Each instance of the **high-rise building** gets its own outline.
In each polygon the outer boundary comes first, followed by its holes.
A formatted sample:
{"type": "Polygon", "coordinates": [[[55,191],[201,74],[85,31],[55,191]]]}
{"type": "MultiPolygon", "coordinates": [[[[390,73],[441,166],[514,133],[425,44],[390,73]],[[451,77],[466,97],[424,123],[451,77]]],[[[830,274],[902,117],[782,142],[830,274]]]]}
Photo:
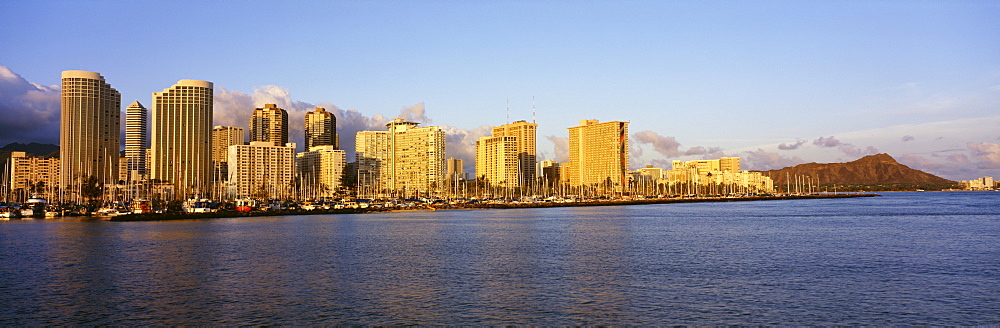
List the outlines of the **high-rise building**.
{"type": "Polygon", "coordinates": [[[296,174],[300,182],[302,195],[307,198],[318,199],[334,196],[343,185],[343,175],[346,164],[346,153],[342,150],[337,150],[331,145],[309,147],[309,151],[296,154],[296,174]]]}
{"type": "Polygon", "coordinates": [[[138,181],[145,180],[147,173],[147,164],[146,151],[149,147],[148,120],[148,110],[136,100],[126,108],[126,133],[125,156],[127,159],[127,177],[126,181],[138,181]]]}
{"type": "Polygon", "coordinates": [[[569,176],[570,185],[574,186],[587,185],[598,185],[605,186],[609,190],[623,188],[627,183],[626,179],[629,163],[628,122],[616,121],[601,123],[597,120],[581,120],[579,126],[569,128],[569,153],[570,157],[569,176]]]}
{"type": "Polygon", "coordinates": [[[245,198],[264,199],[284,199],[292,195],[294,167],[295,147],[294,143],[278,146],[268,141],[252,141],[247,145],[233,145],[228,147],[228,156],[229,186],[234,188],[232,196],[239,199],[245,198]]]}
{"type": "Polygon", "coordinates": [[[215,126],[212,131],[212,155],[213,169],[215,178],[214,181],[224,181],[228,179],[228,147],[232,145],[244,145],[244,131],[242,127],[222,126],[215,126]]]}
{"type": "Polygon", "coordinates": [[[476,166],[477,176],[484,178],[493,186],[517,187],[529,185],[534,181],[536,174],[536,138],[537,124],[524,121],[519,121],[512,123],[492,128],[492,137],[483,137],[476,141],[477,153],[476,166]]]}
{"type": "Polygon", "coordinates": [[[515,187],[520,186],[521,179],[518,174],[517,142],[516,137],[481,137],[476,143],[476,174],[479,179],[492,186],[515,187]]]}
{"type": "Polygon", "coordinates": [[[464,169],[464,160],[460,159],[452,158],[448,158],[446,161],[446,176],[448,181],[460,181],[466,179],[466,175],[464,169]]]}
{"type": "Polygon", "coordinates": [[[724,172],[734,172],[732,173],[740,172],[740,157],[721,157],[719,161],[720,161],[720,170],[724,172]]]}
{"type": "Polygon", "coordinates": [[[446,190],[447,190],[454,195],[459,191],[460,182],[467,179],[464,169],[464,160],[453,158],[446,158],[446,190]]]}
{"type": "Polygon", "coordinates": [[[358,131],[356,138],[356,157],[358,169],[357,177],[359,188],[381,191],[428,192],[442,188],[445,178],[445,133],[438,126],[418,127],[419,123],[407,122],[398,118],[386,125],[388,131],[358,131]]]}
{"type": "Polygon", "coordinates": [[[84,199],[80,193],[83,182],[87,180],[102,184],[117,182],[118,173],[120,138],[120,93],[105,82],[104,77],[95,72],[71,70],[62,72],[60,141],[61,175],[60,187],[64,194],[64,199],[78,201],[84,199]]]}
{"type": "Polygon", "coordinates": [[[270,142],[276,146],[284,146],[288,141],[288,115],[285,110],[276,106],[276,104],[265,104],[263,108],[256,108],[253,113],[249,121],[250,137],[249,141],[270,142]]]}
{"type": "Polygon", "coordinates": [[[151,150],[152,158],[150,177],[155,182],[169,187],[161,197],[176,199],[209,195],[212,187],[212,157],[213,83],[199,80],[180,80],[174,85],[160,92],[153,93],[152,128],[151,150]]]}
{"type": "Polygon", "coordinates": [[[24,152],[14,150],[11,154],[9,172],[4,172],[4,176],[9,179],[9,185],[6,186],[12,201],[22,202],[32,195],[38,195],[51,201],[55,200],[60,180],[60,159],[43,157],[29,156],[24,152]]]}
{"type": "Polygon", "coordinates": [[[557,186],[560,181],[560,163],[553,160],[545,160],[538,163],[538,171],[539,175],[547,186],[557,186]]]}
{"type": "Polygon", "coordinates": [[[316,107],[314,111],[306,113],[304,126],[305,142],[306,149],[311,149],[312,147],[328,145],[336,147],[333,149],[339,149],[339,144],[336,131],[336,117],[330,112],[328,112],[323,108],[316,107]]]}

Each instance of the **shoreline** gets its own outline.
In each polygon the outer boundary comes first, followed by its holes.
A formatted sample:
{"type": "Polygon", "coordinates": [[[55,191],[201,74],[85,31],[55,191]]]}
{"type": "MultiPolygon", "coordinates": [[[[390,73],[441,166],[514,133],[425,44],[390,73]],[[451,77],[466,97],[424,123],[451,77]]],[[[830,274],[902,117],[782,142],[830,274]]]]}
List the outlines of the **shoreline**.
{"type": "Polygon", "coordinates": [[[626,200],[608,200],[573,202],[557,203],[546,202],[530,203],[502,203],[494,204],[484,203],[453,205],[423,208],[370,208],[315,210],[310,211],[298,209],[294,210],[242,212],[181,213],[159,214],[130,214],[113,217],[109,221],[122,222],[187,220],[275,216],[308,215],[353,214],[392,212],[426,211],[447,210],[508,209],[541,208],[595,206],[620,206],[639,205],[685,203],[732,202],[782,200],[815,199],[830,199],[876,197],[881,195],[873,193],[852,193],[850,194],[823,194],[801,195],[767,196],[741,197],[736,198],[724,197],[678,198],[661,198],[626,200]]]}

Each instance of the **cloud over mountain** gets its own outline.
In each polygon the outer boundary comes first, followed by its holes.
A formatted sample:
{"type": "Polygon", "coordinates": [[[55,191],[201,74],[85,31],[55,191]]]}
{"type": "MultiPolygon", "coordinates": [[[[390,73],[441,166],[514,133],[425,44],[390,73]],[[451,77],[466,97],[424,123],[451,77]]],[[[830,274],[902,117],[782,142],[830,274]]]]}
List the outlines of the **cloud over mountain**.
{"type": "Polygon", "coordinates": [[[788,144],[782,143],[777,146],[781,150],[794,150],[799,148],[807,141],[803,140],[798,140],[797,142],[792,144],[788,144]]]}

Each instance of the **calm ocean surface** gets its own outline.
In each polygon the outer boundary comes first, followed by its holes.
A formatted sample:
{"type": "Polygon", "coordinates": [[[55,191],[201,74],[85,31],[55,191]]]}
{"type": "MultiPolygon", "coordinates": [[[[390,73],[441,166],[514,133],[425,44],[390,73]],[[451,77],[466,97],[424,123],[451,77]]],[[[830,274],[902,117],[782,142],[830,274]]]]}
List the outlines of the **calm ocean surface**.
{"type": "Polygon", "coordinates": [[[0,222],[0,325],[207,325],[318,324],[621,325],[732,325],[1000,325],[1000,192],[929,192],[925,193],[887,193],[877,198],[684,204],[575,208],[482,210],[273,217],[163,222],[88,222],[61,220],[0,222]]]}

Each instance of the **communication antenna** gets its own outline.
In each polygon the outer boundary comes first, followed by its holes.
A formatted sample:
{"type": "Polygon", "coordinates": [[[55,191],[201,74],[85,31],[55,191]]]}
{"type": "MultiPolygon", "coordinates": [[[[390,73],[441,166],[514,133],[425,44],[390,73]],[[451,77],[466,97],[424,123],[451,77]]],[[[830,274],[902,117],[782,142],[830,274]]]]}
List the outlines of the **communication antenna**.
{"type": "Polygon", "coordinates": [[[536,119],[535,104],[535,96],[532,96],[532,122],[533,124],[536,123],[536,119]]]}
{"type": "Polygon", "coordinates": [[[509,98],[507,98],[506,103],[506,123],[509,124],[510,122],[509,113],[510,115],[509,108],[509,98]]]}

